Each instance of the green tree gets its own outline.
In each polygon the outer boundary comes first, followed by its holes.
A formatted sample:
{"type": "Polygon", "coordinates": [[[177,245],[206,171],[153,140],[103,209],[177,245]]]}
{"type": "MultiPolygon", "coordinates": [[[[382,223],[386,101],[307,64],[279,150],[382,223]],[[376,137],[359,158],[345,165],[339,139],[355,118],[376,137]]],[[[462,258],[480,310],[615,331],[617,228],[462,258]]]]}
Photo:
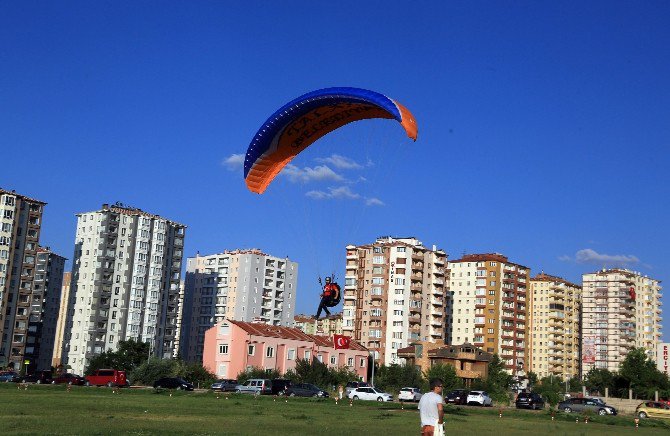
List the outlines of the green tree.
{"type": "Polygon", "coordinates": [[[581,392],[583,384],[581,379],[579,377],[575,376],[575,377],[570,378],[568,384],[568,388],[569,392],[581,392]]]}
{"type": "Polygon", "coordinates": [[[667,376],[660,372],[653,361],[649,359],[644,348],[636,348],[629,352],[620,366],[619,375],[622,380],[619,385],[619,390],[623,390],[632,389],[635,396],[645,398],[652,398],[655,390],[664,390],[668,388],[668,380],[667,376]]]}
{"type": "Polygon", "coordinates": [[[531,371],[528,374],[528,380],[529,386],[531,389],[535,386],[536,386],[538,382],[538,378],[537,374],[531,371]]]}
{"type": "Polygon", "coordinates": [[[462,380],[457,376],[455,368],[451,365],[447,364],[439,364],[439,363],[430,367],[424,374],[423,390],[426,391],[430,390],[429,385],[431,379],[438,378],[442,380],[443,384],[443,392],[446,393],[454,389],[462,387],[462,380]]]}
{"type": "Polygon", "coordinates": [[[535,392],[539,393],[551,406],[555,406],[559,402],[561,398],[561,394],[564,389],[564,383],[560,377],[551,376],[549,377],[543,377],[535,388],[535,392]]]}
{"type": "Polygon", "coordinates": [[[385,365],[381,365],[375,374],[375,385],[381,389],[390,392],[396,392],[403,387],[420,387],[424,385],[424,381],[420,370],[416,367],[412,365],[403,365],[394,364],[387,366],[385,365]]]}
{"type": "Polygon", "coordinates": [[[590,392],[597,392],[601,394],[604,394],[606,388],[614,389],[614,374],[610,371],[606,369],[602,368],[593,368],[586,375],[584,384],[590,392]]]}
{"type": "Polygon", "coordinates": [[[178,363],[176,360],[168,359],[161,359],[153,356],[152,358],[144,362],[130,372],[129,378],[131,384],[136,385],[152,386],[155,381],[164,377],[174,377],[178,375],[178,363]]]}
{"type": "Polygon", "coordinates": [[[280,378],[280,373],[276,370],[267,370],[262,368],[256,367],[240,372],[237,376],[237,380],[239,384],[243,384],[250,379],[269,379],[280,378]]]}
{"type": "Polygon", "coordinates": [[[506,403],[510,402],[509,388],[512,383],[513,377],[507,371],[504,363],[497,354],[494,354],[492,359],[489,363],[488,368],[488,374],[485,383],[485,388],[491,397],[493,399],[499,402],[506,403]]]}
{"type": "Polygon", "coordinates": [[[91,358],[84,374],[91,374],[99,369],[108,368],[127,371],[129,372],[147,360],[149,356],[150,345],[147,343],[131,340],[127,341],[120,341],[116,351],[108,350],[91,358]]]}

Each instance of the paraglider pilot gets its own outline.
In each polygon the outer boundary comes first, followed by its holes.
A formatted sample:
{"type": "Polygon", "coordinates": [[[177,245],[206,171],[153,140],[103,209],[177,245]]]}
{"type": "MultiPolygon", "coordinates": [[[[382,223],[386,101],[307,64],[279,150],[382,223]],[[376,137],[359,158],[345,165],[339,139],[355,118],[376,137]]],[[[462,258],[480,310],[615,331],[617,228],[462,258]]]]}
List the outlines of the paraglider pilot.
{"type": "MultiPolygon", "coordinates": [[[[316,315],[317,321],[320,317],[322,310],[324,311],[328,317],[330,314],[328,307],[334,307],[339,303],[340,299],[340,286],[336,283],[332,281],[331,277],[325,277],[325,284],[323,287],[323,291],[321,295],[321,301],[318,308],[316,315]]],[[[320,278],[318,282],[321,282],[320,278]]]]}

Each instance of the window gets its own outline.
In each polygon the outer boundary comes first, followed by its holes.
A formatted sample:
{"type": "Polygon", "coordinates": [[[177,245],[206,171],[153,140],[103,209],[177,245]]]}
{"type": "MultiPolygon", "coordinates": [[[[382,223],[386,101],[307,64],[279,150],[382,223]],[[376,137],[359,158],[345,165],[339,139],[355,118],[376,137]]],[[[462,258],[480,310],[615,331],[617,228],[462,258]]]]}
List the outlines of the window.
{"type": "Polygon", "coordinates": [[[255,354],[255,345],[251,345],[251,343],[248,347],[248,355],[254,356],[253,355],[255,354]]]}
{"type": "Polygon", "coordinates": [[[304,359],[310,359],[311,355],[311,351],[309,350],[305,350],[304,355],[304,359]]]}
{"type": "Polygon", "coordinates": [[[354,358],[351,357],[347,359],[347,366],[352,367],[353,367],[354,363],[354,358]]]}
{"type": "Polygon", "coordinates": [[[228,344],[220,344],[219,347],[219,354],[228,354],[228,344]]]}
{"type": "Polygon", "coordinates": [[[295,349],[288,349],[287,356],[287,360],[295,360],[295,349]]]}
{"type": "Polygon", "coordinates": [[[397,252],[406,252],[406,247],[397,247],[397,252]]]}
{"type": "Polygon", "coordinates": [[[274,348],[272,347],[267,347],[266,352],[266,357],[271,358],[274,356],[274,348]]]}
{"type": "Polygon", "coordinates": [[[365,367],[365,363],[367,359],[363,358],[361,358],[360,361],[360,367],[365,367]]]}
{"type": "Polygon", "coordinates": [[[336,363],[336,358],[335,356],[331,356],[330,359],[330,363],[331,365],[335,365],[336,363]]]}

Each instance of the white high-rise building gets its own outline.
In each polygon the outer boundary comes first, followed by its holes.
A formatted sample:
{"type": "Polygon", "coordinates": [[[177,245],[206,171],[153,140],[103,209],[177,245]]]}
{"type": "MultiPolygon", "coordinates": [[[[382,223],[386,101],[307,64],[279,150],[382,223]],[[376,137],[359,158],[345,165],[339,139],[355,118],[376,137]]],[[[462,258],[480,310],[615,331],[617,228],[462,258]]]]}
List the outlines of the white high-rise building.
{"type": "Polygon", "coordinates": [[[180,280],[185,232],[185,226],[162,217],[119,204],[111,206],[104,204],[101,210],[78,214],[74,259],[63,350],[63,363],[69,364],[75,373],[82,373],[91,357],[109,349],[116,350],[119,341],[130,339],[149,343],[152,355],[164,358],[176,356],[177,319],[180,305],[180,280]]]}
{"type": "MultiPolygon", "coordinates": [[[[34,345],[28,343],[29,329],[34,329],[41,324],[41,309],[33,310],[33,294],[37,255],[44,202],[21,195],[15,192],[0,189],[0,367],[11,366],[17,371],[23,368],[27,359],[29,363],[28,371],[35,368],[31,358],[34,345]]],[[[36,304],[39,298],[35,298],[36,304]]]]}
{"type": "Polygon", "coordinates": [[[445,340],[445,314],[446,302],[445,279],[446,253],[436,248],[428,249],[416,238],[397,238],[384,236],[379,238],[372,244],[346,247],[346,272],[343,299],[343,334],[350,336],[373,352],[377,362],[388,365],[402,362],[396,351],[415,341],[438,342],[445,340]]]}
{"type": "Polygon", "coordinates": [[[661,290],[660,281],[626,269],[605,269],[583,275],[583,287],[582,332],[581,336],[582,356],[582,376],[594,367],[618,371],[621,362],[632,348],[644,348],[652,361],[657,361],[658,346],[661,338],[661,290]]]}
{"type": "Polygon", "coordinates": [[[277,326],[292,327],[294,318],[297,284],[298,264],[286,258],[274,257],[256,249],[227,251],[222,253],[188,258],[185,285],[184,308],[182,318],[180,349],[182,358],[194,362],[202,362],[205,331],[225,319],[248,322],[260,322],[277,326]]]}

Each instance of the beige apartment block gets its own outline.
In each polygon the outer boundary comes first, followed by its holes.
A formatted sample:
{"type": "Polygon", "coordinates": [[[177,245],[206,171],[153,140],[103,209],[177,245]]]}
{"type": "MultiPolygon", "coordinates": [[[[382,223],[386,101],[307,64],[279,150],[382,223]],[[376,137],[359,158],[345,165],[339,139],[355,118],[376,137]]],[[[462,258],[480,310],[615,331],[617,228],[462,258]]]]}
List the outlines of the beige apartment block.
{"type": "Polygon", "coordinates": [[[343,334],[351,336],[372,351],[377,361],[384,364],[402,363],[404,359],[398,357],[397,350],[403,348],[416,341],[436,342],[444,339],[446,301],[445,297],[446,253],[435,246],[431,249],[424,247],[420,241],[413,237],[407,238],[380,237],[374,243],[360,246],[350,245],[346,247],[346,271],[343,300],[343,334]]]}
{"type": "Polygon", "coordinates": [[[600,271],[583,275],[582,348],[582,374],[585,375],[591,368],[604,368],[614,371],[618,371],[620,364],[632,348],[645,348],[650,359],[657,361],[657,351],[661,336],[661,290],[660,281],[626,269],[601,269],[600,271]]]}
{"type": "Polygon", "coordinates": [[[11,366],[17,371],[23,368],[27,356],[29,349],[35,347],[28,343],[29,328],[34,328],[41,323],[41,313],[34,313],[32,306],[38,247],[42,220],[43,209],[46,203],[11,191],[0,189],[0,368],[11,366]]]}
{"type": "Polygon", "coordinates": [[[313,316],[301,315],[296,315],[294,318],[294,326],[307,334],[318,335],[323,336],[342,335],[342,323],[343,325],[342,313],[338,313],[322,318],[317,321],[313,316]]]}
{"type": "Polygon", "coordinates": [[[506,256],[497,253],[469,254],[448,263],[449,277],[449,307],[450,319],[446,322],[450,327],[447,334],[447,344],[470,343],[488,353],[497,353],[504,362],[509,373],[518,377],[524,377],[529,369],[528,352],[528,294],[530,271],[528,267],[509,261],[506,256]]]}
{"type": "Polygon", "coordinates": [[[54,343],[54,349],[53,353],[52,366],[56,367],[62,364],[62,351],[67,313],[67,303],[69,299],[71,276],[71,272],[64,272],[62,282],[62,284],[56,329],[54,343]]]}
{"type": "Polygon", "coordinates": [[[558,277],[542,273],[531,279],[529,306],[530,317],[529,352],[530,369],[540,377],[555,376],[566,380],[580,375],[580,331],[581,299],[582,287],[558,277]]]}

